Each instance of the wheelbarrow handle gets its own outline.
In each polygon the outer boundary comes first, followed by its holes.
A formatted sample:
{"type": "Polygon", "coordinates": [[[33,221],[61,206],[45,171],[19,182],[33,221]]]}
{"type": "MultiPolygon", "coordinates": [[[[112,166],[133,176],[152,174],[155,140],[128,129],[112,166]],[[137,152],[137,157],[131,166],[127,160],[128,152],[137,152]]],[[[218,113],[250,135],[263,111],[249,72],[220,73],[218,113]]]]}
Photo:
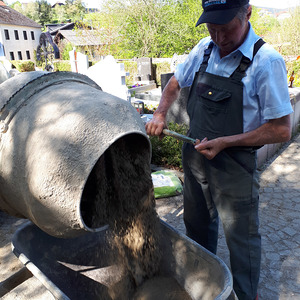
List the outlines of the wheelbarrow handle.
{"type": "Polygon", "coordinates": [[[166,136],[170,136],[185,142],[190,143],[194,145],[196,144],[196,140],[192,138],[186,136],[173,131],[167,129],[163,129],[163,134],[168,135],[166,136]]]}

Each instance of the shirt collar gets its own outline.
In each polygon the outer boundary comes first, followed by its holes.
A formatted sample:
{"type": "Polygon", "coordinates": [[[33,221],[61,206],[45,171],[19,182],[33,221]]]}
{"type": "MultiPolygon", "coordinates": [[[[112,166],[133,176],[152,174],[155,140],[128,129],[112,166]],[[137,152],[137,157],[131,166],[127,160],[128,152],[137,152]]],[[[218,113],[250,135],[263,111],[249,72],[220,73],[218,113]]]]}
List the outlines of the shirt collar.
{"type": "Polygon", "coordinates": [[[253,59],[253,53],[254,45],[256,42],[260,37],[257,35],[255,33],[250,22],[249,23],[249,30],[247,35],[243,43],[236,51],[239,51],[245,56],[251,60],[253,59]]]}

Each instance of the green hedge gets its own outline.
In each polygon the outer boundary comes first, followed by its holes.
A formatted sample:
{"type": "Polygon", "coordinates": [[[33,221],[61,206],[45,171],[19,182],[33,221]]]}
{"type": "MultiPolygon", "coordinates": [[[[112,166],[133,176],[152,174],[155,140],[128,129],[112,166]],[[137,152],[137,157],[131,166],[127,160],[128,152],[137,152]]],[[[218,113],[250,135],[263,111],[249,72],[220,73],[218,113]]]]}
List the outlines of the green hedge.
{"type": "Polygon", "coordinates": [[[169,73],[171,72],[170,67],[170,63],[168,62],[164,62],[160,63],[156,63],[152,64],[155,66],[155,74],[156,82],[158,86],[161,86],[161,74],[169,73]]]}
{"type": "Polygon", "coordinates": [[[66,60],[67,61],[60,60],[62,61],[57,61],[53,63],[54,67],[54,71],[71,71],[71,66],[70,62],[66,60]]]}
{"type": "Polygon", "coordinates": [[[135,78],[137,77],[137,62],[133,61],[125,61],[121,62],[124,63],[125,72],[129,72],[129,76],[126,76],[126,84],[127,86],[132,85],[136,82],[135,78]]]}
{"type": "Polygon", "coordinates": [[[14,61],[10,61],[13,66],[20,72],[26,72],[35,71],[35,66],[34,62],[33,62],[29,60],[12,60],[14,61]]]}
{"type": "MultiPolygon", "coordinates": [[[[183,142],[169,136],[165,136],[162,140],[155,136],[150,136],[150,139],[152,147],[152,158],[151,163],[155,165],[174,168],[182,170],[182,162],[181,157],[183,142]]],[[[188,126],[186,125],[181,125],[174,123],[169,123],[167,128],[178,133],[185,135],[187,134],[188,126]]]]}

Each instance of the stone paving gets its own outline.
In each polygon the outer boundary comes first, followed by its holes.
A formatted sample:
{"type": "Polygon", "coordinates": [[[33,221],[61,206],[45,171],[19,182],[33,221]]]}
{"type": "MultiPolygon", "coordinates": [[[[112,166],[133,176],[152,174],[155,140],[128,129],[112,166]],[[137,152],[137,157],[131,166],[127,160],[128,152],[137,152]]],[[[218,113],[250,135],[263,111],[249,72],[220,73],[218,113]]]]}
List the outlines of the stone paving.
{"type": "MultiPolygon", "coordinates": [[[[287,300],[291,299],[296,300],[300,299],[300,187],[300,135],[298,135],[280,154],[261,171],[260,208],[260,229],[262,237],[262,260],[261,275],[259,287],[259,299],[266,300],[287,300]]],[[[182,218],[183,212],[182,196],[178,196],[168,200],[165,199],[157,200],[157,210],[162,219],[169,223],[183,234],[185,230],[182,218]]],[[[222,228],[220,228],[219,239],[219,243],[217,255],[229,266],[229,256],[222,228]]]]}
{"type": "MultiPolygon", "coordinates": [[[[260,218],[263,250],[261,276],[259,288],[260,300],[300,300],[300,182],[300,135],[298,135],[282,152],[261,171],[260,210],[260,218]]],[[[11,252],[10,239],[16,230],[24,221],[6,215],[0,211],[0,261],[0,283],[21,268],[21,264],[11,252]]],[[[182,195],[164,199],[157,199],[157,210],[160,217],[179,231],[184,233],[182,195]]],[[[0,299],[10,300],[17,299],[29,299],[33,300],[37,299],[52,300],[53,296],[33,277],[0,299]]],[[[229,257],[223,232],[220,227],[218,255],[229,267],[229,257]]]]}
{"type": "Polygon", "coordinates": [[[268,167],[261,175],[260,214],[263,251],[262,254],[262,269],[260,285],[260,293],[262,299],[280,299],[284,300],[293,299],[300,299],[300,193],[300,135],[291,143],[268,167]]]}

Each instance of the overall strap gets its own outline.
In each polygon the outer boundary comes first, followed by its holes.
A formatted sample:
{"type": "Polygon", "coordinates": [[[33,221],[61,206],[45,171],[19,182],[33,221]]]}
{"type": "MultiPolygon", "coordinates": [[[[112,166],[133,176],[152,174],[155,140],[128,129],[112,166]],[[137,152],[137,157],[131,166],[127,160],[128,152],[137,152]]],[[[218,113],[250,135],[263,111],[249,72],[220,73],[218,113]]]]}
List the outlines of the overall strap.
{"type": "Polygon", "coordinates": [[[204,73],[206,71],[208,64],[209,59],[212,51],[213,45],[214,45],[212,41],[211,41],[207,49],[204,50],[204,54],[202,63],[199,69],[199,72],[203,72],[204,73]]]}
{"type": "Polygon", "coordinates": [[[255,44],[254,46],[253,53],[253,57],[252,61],[248,58],[244,56],[242,58],[240,64],[230,77],[231,78],[237,81],[241,81],[246,75],[246,70],[248,69],[254,58],[254,57],[258,51],[265,42],[260,38],[255,44]]]}

